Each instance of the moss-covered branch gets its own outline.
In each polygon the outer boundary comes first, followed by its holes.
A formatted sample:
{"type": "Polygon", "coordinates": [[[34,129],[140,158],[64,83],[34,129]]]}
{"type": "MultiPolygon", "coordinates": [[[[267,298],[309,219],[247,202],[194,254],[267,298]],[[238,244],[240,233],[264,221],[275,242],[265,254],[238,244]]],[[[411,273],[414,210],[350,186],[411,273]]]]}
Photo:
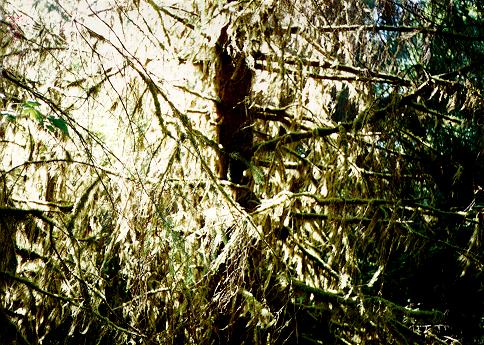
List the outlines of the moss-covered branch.
{"type": "Polygon", "coordinates": [[[443,319],[443,312],[436,310],[427,310],[413,309],[401,306],[387,299],[377,296],[370,296],[366,295],[360,296],[353,296],[351,297],[310,286],[303,282],[292,278],[291,283],[294,288],[298,290],[309,294],[313,294],[321,300],[334,303],[338,303],[343,305],[356,307],[359,305],[360,301],[369,306],[378,306],[383,305],[392,311],[400,313],[412,318],[429,318],[435,320],[439,320],[443,319]]]}

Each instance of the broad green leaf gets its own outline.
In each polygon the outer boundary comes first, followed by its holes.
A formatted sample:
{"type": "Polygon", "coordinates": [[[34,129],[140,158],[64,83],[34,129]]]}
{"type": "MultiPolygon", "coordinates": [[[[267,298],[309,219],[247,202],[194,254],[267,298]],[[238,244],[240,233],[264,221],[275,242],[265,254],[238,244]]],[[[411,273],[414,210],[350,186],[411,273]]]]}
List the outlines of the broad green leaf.
{"type": "Polygon", "coordinates": [[[25,107],[31,107],[31,108],[33,107],[40,106],[40,103],[34,100],[28,100],[23,103],[24,108],[25,107]]]}
{"type": "Polygon", "coordinates": [[[44,116],[40,111],[34,108],[28,106],[24,106],[22,112],[22,114],[30,116],[31,119],[35,120],[41,124],[43,124],[44,116]]]}
{"type": "Polygon", "coordinates": [[[63,133],[64,134],[68,136],[69,135],[68,130],[67,123],[63,120],[65,119],[55,117],[53,116],[48,116],[48,119],[51,124],[55,127],[62,131],[63,133]]]}
{"type": "Polygon", "coordinates": [[[15,112],[9,111],[0,111],[0,115],[5,116],[6,116],[7,120],[11,121],[15,121],[16,119],[17,114],[15,112]]]}

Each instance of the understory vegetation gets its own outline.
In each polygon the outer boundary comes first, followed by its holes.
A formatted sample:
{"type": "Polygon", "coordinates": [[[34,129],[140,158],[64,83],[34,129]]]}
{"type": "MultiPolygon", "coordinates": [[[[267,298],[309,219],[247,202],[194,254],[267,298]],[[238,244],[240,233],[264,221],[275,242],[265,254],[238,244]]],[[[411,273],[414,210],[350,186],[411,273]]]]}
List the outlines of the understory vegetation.
{"type": "Polygon", "coordinates": [[[478,0],[304,0],[196,0],[72,1],[40,0],[29,2],[5,0],[0,5],[0,344],[484,344],[483,210],[484,206],[484,4],[478,0]]]}

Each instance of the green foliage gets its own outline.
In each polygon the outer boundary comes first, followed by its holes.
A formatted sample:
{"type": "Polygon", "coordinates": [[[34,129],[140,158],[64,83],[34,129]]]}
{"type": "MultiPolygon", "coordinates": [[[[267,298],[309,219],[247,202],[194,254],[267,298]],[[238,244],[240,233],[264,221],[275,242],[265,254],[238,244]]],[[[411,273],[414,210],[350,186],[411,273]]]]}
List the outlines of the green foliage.
{"type": "Polygon", "coordinates": [[[22,105],[22,110],[21,114],[29,117],[33,120],[37,122],[41,125],[43,125],[44,119],[45,116],[36,108],[41,104],[35,101],[27,100],[29,101],[25,101],[22,105]]]}
{"type": "Polygon", "coordinates": [[[5,117],[7,120],[12,122],[15,121],[16,117],[17,114],[15,112],[11,111],[2,111],[1,110],[0,115],[5,116],[5,117]]]}
{"type": "MultiPolygon", "coordinates": [[[[54,132],[57,130],[61,131],[63,135],[69,136],[67,124],[64,119],[50,115],[44,115],[39,109],[41,104],[34,100],[28,100],[21,103],[21,108],[20,115],[26,116],[48,130],[54,132]],[[47,123],[44,122],[47,120],[47,123]]],[[[5,115],[10,121],[14,121],[17,117],[16,113],[8,111],[2,111],[2,115],[5,115]]]]}
{"type": "Polygon", "coordinates": [[[47,119],[50,123],[50,125],[47,125],[46,128],[51,131],[55,131],[57,129],[61,131],[64,135],[69,136],[69,134],[67,124],[64,119],[56,117],[50,115],[46,117],[48,118],[47,119]]]}

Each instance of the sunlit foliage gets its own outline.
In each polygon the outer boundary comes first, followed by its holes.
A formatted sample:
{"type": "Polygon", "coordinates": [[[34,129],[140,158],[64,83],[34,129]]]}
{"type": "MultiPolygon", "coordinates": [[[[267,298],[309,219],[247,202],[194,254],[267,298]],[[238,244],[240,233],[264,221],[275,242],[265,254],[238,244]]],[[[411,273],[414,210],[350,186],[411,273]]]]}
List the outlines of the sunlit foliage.
{"type": "Polygon", "coordinates": [[[480,344],[484,339],[483,251],[482,247],[484,146],[483,113],[484,9],[479,1],[414,1],[410,0],[332,1],[253,0],[247,1],[39,1],[6,3],[0,6],[0,325],[0,342],[27,344],[243,344],[382,344],[393,343],[480,344]],[[221,125],[229,115],[244,113],[251,135],[229,147],[219,145],[221,125]],[[225,156],[228,172],[220,179],[216,167],[225,156]],[[246,170],[235,182],[235,166],[246,170]]]}

